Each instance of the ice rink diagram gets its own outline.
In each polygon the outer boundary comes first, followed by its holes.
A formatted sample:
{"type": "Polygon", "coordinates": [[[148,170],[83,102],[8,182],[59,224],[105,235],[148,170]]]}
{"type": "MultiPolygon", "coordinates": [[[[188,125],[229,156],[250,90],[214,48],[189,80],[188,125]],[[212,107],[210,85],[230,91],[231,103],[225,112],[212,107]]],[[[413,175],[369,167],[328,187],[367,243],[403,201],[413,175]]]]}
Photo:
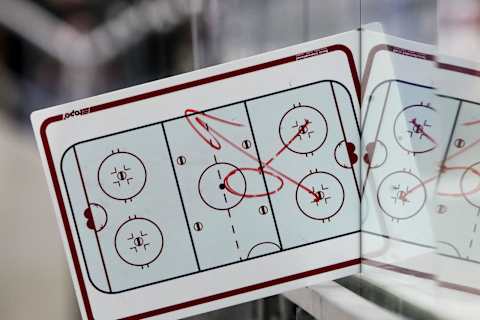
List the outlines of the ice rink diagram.
{"type": "Polygon", "coordinates": [[[439,170],[438,165],[441,161],[446,148],[446,143],[443,139],[442,131],[451,129],[453,122],[444,123],[444,119],[454,119],[455,113],[454,109],[436,105],[436,100],[432,88],[399,80],[391,80],[382,83],[373,90],[370,96],[366,118],[364,125],[369,128],[363,134],[365,153],[362,157],[365,167],[365,178],[362,208],[363,232],[375,235],[386,236],[413,244],[433,248],[435,246],[430,213],[429,202],[433,197],[439,170]]]}
{"type": "Polygon", "coordinates": [[[435,226],[437,233],[439,253],[447,256],[472,262],[480,263],[480,196],[479,192],[480,163],[478,159],[479,150],[478,141],[478,128],[480,117],[480,104],[475,102],[447,96],[439,96],[438,100],[443,108],[448,108],[455,111],[454,128],[450,136],[443,169],[439,181],[437,193],[434,204],[435,226]]]}
{"type": "Polygon", "coordinates": [[[116,293],[274,254],[358,232],[360,228],[359,142],[359,129],[351,95],[343,85],[334,81],[326,80],[199,112],[193,107],[186,108],[183,116],[78,143],[64,153],[61,164],[64,186],[89,279],[99,291],[116,293]]]}

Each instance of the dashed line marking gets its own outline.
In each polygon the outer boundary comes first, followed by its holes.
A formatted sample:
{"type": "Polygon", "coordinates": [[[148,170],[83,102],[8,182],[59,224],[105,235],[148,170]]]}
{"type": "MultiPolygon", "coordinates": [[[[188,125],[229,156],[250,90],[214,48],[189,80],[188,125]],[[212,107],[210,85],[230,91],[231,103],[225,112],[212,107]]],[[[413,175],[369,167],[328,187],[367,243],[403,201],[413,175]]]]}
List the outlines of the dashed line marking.
{"type": "MultiPolygon", "coordinates": [[[[473,233],[472,237],[469,242],[469,248],[471,249],[473,246],[474,240],[476,239],[476,235],[478,227],[478,222],[474,224],[473,229],[473,233]]],[[[480,216],[480,207],[477,211],[477,218],[479,218],[480,216]]],[[[469,258],[470,257],[467,257],[467,261],[469,258]]]]}
{"type": "MultiPolygon", "coordinates": [[[[234,224],[232,222],[231,226],[232,234],[234,235],[235,245],[238,251],[239,249],[240,251],[240,246],[238,241],[236,237],[236,232],[234,224]]],[[[231,213],[229,209],[227,209],[228,217],[229,219],[233,218],[231,216],[231,213]]],[[[239,255],[239,260],[242,261],[242,257],[240,256],[239,255]]]]}

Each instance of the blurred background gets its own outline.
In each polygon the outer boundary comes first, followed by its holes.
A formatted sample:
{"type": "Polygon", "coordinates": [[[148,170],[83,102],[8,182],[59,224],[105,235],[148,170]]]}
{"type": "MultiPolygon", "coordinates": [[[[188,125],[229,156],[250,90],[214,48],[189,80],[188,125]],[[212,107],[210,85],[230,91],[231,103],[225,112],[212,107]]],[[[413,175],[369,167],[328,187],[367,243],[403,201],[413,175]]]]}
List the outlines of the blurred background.
{"type": "MultiPolygon", "coordinates": [[[[473,0],[362,0],[137,0],[102,1],[98,0],[0,0],[0,151],[0,281],[0,319],[75,319],[79,316],[65,257],[29,120],[29,113],[38,109],[244,57],[274,49],[358,28],[362,23],[381,22],[386,33],[433,44],[439,43],[447,51],[454,40],[456,50],[479,48],[480,2],[473,0]],[[459,30],[466,33],[469,37],[459,37],[459,30]]],[[[280,296],[205,315],[202,319],[235,319],[299,319],[307,316],[280,296]]]]}

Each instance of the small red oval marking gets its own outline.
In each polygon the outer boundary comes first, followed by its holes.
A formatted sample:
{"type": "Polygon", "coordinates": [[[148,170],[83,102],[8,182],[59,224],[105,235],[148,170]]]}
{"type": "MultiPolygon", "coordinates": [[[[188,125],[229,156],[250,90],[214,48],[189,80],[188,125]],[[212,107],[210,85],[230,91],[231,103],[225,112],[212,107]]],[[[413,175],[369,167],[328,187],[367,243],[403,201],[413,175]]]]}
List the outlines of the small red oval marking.
{"type": "Polygon", "coordinates": [[[280,182],[279,186],[275,190],[268,192],[255,194],[251,194],[247,193],[244,195],[240,193],[233,189],[229,183],[229,179],[238,172],[243,171],[241,172],[251,171],[260,174],[260,168],[239,168],[233,170],[226,175],[224,179],[224,182],[226,190],[231,193],[238,196],[242,196],[246,198],[263,197],[274,194],[280,191],[284,187],[284,182],[282,178],[275,174],[271,172],[264,170],[263,171],[266,176],[271,176],[275,178],[280,182]]]}

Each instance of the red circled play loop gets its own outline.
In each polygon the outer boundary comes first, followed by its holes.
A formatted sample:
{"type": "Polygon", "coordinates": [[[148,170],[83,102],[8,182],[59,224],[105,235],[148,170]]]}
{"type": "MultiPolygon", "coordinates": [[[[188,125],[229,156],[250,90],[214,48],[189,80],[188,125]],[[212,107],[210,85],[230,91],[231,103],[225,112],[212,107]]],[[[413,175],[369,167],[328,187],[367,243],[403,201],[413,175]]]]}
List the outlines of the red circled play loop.
{"type": "MultiPolygon", "coordinates": [[[[194,131],[203,141],[216,150],[220,150],[222,146],[219,139],[223,141],[253,160],[261,164],[261,168],[242,168],[252,171],[264,170],[263,172],[276,178],[282,181],[281,187],[272,192],[266,192],[263,196],[269,195],[279,191],[283,185],[283,178],[301,189],[309,193],[313,197],[313,201],[317,202],[321,200],[317,193],[281,172],[271,166],[271,162],[283,153],[282,152],[286,149],[284,145],[270,160],[265,163],[259,160],[256,156],[251,154],[236,144],[216,130],[205,121],[200,118],[200,116],[222,123],[234,126],[241,127],[245,125],[227,120],[198,111],[198,110],[189,108],[185,110],[185,115],[187,121],[194,131]],[[203,134],[194,124],[190,118],[193,114],[197,114],[194,118],[195,122],[199,124],[203,130],[208,133],[208,137],[203,134]],[[270,171],[268,171],[262,169],[268,167],[270,171]]],[[[304,121],[306,122],[301,126],[297,132],[288,142],[289,144],[299,137],[302,131],[306,129],[310,123],[309,119],[304,121]]],[[[231,187],[229,192],[234,191],[231,187]]]]}
{"type": "MultiPolygon", "coordinates": [[[[184,113],[187,121],[191,127],[197,134],[201,139],[213,148],[217,150],[221,150],[221,145],[217,138],[211,133],[208,124],[201,119],[197,116],[194,117],[195,121],[208,133],[209,138],[204,135],[194,124],[191,120],[189,116],[193,114],[200,114],[199,110],[191,109],[186,109],[184,113]]],[[[201,113],[201,115],[212,120],[238,127],[242,127],[244,125],[239,123],[222,119],[208,114],[201,113]]]]}
{"type": "Polygon", "coordinates": [[[282,178],[269,171],[263,170],[264,176],[271,176],[275,178],[279,181],[279,186],[275,190],[268,192],[253,194],[255,193],[248,193],[248,191],[244,194],[239,192],[232,187],[229,182],[229,179],[233,176],[238,172],[244,172],[248,171],[257,173],[261,174],[260,168],[239,168],[233,170],[226,175],[224,179],[224,184],[227,191],[234,195],[241,196],[243,195],[246,198],[263,197],[274,194],[280,191],[284,187],[284,182],[282,178]]]}

